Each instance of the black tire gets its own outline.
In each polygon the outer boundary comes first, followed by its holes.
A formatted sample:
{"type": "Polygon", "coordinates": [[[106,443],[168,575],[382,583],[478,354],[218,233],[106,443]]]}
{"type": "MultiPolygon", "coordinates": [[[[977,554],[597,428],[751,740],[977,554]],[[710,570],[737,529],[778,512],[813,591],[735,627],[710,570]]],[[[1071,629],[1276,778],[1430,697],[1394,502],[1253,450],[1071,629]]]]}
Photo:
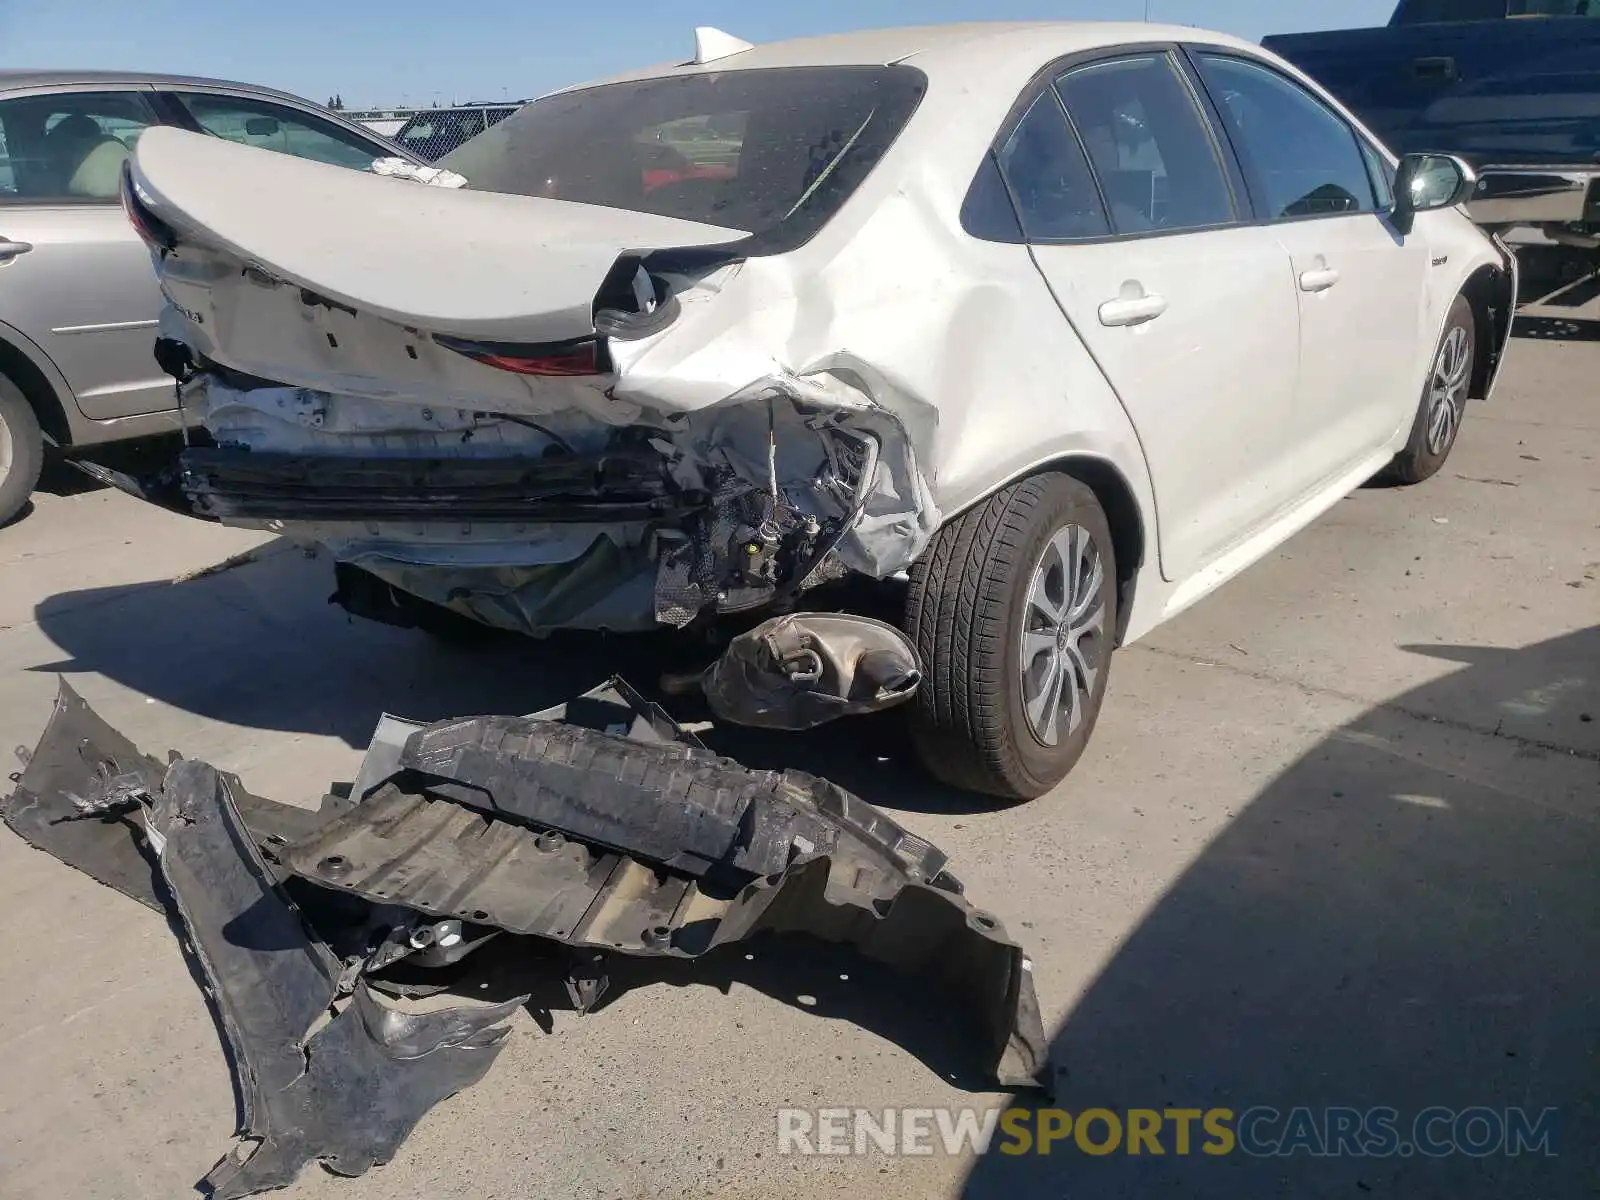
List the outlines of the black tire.
{"type": "Polygon", "coordinates": [[[1108,520],[1090,487],[1062,474],[1042,474],[1013,485],[944,526],[912,569],[904,626],[917,649],[925,677],[910,713],[912,740],[921,761],[939,780],[961,789],[1009,799],[1033,799],[1055,787],[1077,763],[1092,733],[1105,692],[1117,615],[1116,567],[1108,520]],[[1084,696],[1081,722],[1049,746],[1033,731],[1024,708],[1022,646],[1030,582],[1053,537],[1073,525],[1085,531],[1102,568],[1103,620],[1094,645],[1095,677],[1084,696]]]}
{"type": "Polygon", "coordinates": [[[1378,476],[1378,483],[1407,486],[1422,482],[1437,473],[1448,457],[1459,434],[1476,363],[1478,340],[1475,315],[1466,296],[1457,296],[1451,306],[1438,344],[1430,360],[1415,420],[1406,446],[1378,476]],[[1466,337],[1465,361],[1460,363],[1459,398],[1453,402],[1454,416],[1449,423],[1448,435],[1435,444],[1431,442],[1435,404],[1435,384],[1440,374],[1442,360],[1451,339],[1461,333],[1466,337]]]}
{"type": "Polygon", "coordinates": [[[23,393],[8,376],[0,372],[0,432],[0,527],[10,522],[22,511],[38,482],[43,464],[43,437],[36,415],[23,393]]]}

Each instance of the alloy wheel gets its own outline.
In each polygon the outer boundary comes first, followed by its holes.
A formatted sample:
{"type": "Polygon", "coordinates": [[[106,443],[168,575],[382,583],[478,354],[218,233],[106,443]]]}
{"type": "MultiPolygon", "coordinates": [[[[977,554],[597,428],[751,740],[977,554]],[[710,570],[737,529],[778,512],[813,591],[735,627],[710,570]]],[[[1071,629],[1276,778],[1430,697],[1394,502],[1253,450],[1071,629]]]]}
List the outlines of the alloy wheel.
{"type": "Polygon", "coordinates": [[[1439,455],[1451,445],[1461,420],[1471,361],[1471,347],[1468,331],[1459,325],[1449,330],[1436,356],[1429,387],[1429,409],[1427,421],[1427,447],[1430,454],[1439,455]]]}
{"type": "Polygon", "coordinates": [[[1106,580],[1102,558],[1090,532],[1073,523],[1058,531],[1045,545],[1029,579],[1019,649],[1022,702],[1029,729],[1042,745],[1053,747],[1077,730],[1088,715],[1090,699],[1106,655],[1106,580]]]}

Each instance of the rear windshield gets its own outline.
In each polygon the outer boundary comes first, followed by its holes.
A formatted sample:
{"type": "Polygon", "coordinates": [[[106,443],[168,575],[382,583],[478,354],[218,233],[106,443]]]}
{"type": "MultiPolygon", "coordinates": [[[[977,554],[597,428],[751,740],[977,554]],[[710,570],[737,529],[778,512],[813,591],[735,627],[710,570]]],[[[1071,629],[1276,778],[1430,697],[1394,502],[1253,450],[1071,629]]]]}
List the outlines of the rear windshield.
{"type": "Polygon", "coordinates": [[[776,243],[799,244],[821,227],[876,164],[908,120],[924,90],[925,76],[911,67],[893,66],[760,69],[665,77],[588,88],[541,99],[442,158],[438,165],[463,174],[474,189],[547,197],[669,216],[742,230],[776,243]]]}

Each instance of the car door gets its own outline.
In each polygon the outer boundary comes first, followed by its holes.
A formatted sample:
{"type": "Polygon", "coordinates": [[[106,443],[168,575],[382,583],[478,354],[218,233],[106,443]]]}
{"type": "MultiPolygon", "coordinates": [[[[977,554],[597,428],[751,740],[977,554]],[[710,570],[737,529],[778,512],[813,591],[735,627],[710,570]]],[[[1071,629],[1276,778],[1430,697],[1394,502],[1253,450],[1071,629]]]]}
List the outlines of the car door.
{"type": "Polygon", "coordinates": [[[374,159],[393,155],[395,150],[377,139],[335,122],[271,99],[200,88],[169,93],[200,131],[242,144],[354,169],[368,169],[374,159]]]}
{"type": "Polygon", "coordinates": [[[1291,468],[1295,431],[1290,420],[1297,374],[1298,321],[1288,260],[1271,233],[1240,222],[1230,167],[1173,51],[1162,48],[1069,65],[1038,97],[1001,148],[999,155],[1038,265],[1063,311],[1126,408],[1143,448],[1156,496],[1161,570],[1169,580],[1186,579],[1257,530],[1294,495],[1298,485],[1291,468]]]}
{"type": "Polygon", "coordinates": [[[1424,289],[1429,268],[1428,251],[1421,235],[1402,235],[1389,218],[1388,184],[1373,169],[1385,165],[1343,118],[1303,86],[1264,63],[1238,55],[1195,49],[1190,52],[1239,157],[1257,212],[1292,259],[1300,316],[1300,376],[1295,411],[1302,433],[1302,473],[1311,488],[1328,481],[1381,451],[1414,416],[1420,391],[1427,338],[1422,329],[1424,289]]]}
{"type": "Polygon", "coordinates": [[[0,96],[0,131],[6,168],[0,174],[0,322],[19,330],[49,356],[70,386],[82,413],[102,421],[172,408],[172,381],[158,369],[151,352],[161,297],[145,247],[126,220],[119,203],[120,168],[141,131],[158,120],[147,87],[107,88],[88,90],[43,89],[0,96]]]}

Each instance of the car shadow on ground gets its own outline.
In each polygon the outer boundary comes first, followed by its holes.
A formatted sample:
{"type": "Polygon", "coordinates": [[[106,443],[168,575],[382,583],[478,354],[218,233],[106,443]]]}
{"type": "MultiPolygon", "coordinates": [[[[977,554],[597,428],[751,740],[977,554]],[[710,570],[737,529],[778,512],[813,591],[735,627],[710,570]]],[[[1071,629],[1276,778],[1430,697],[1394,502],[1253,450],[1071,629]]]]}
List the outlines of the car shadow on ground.
{"type": "MultiPolygon", "coordinates": [[[[336,738],[362,749],[384,711],[423,722],[467,715],[538,712],[619,674],[682,721],[699,722],[711,716],[697,698],[661,694],[662,675],[700,668],[715,654],[672,635],[627,636],[559,635],[540,641],[508,635],[456,643],[351,617],[328,600],[334,585],[329,561],[276,541],[247,561],[178,582],[162,581],[61,593],[36,605],[34,620],[64,655],[29,669],[37,673],[98,674],[172,707],[236,726],[336,738]]],[[[1000,802],[939,786],[914,767],[901,713],[891,712],[841,722],[802,734],[719,726],[700,734],[711,748],[757,769],[798,769],[824,775],[873,802],[893,808],[950,813],[993,810],[1000,802]]],[[[881,594],[879,604],[895,604],[893,591],[881,594]]]]}
{"type": "MultiPolygon", "coordinates": [[[[1376,709],[1334,734],[1267,788],[1168,891],[1073,1011],[1053,1041],[1063,1107],[1388,1106],[1408,1115],[1428,1106],[1561,1109],[1561,1157],[1446,1159],[1083,1155],[1062,1146],[1050,1157],[984,1156],[972,1171],[970,1195],[1042,1200],[1085,1189],[1096,1195],[1478,1196],[1590,1194],[1600,1111],[1600,878],[1600,760],[1557,750],[1600,715],[1600,629],[1519,650],[1415,648],[1468,666],[1376,709]],[[1527,780],[1580,775],[1583,787],[1532,793],[1505,782],[1506,763],[1524,764],[1527,780]],[[1502,715],[1521,739],[1478,735],[1408,713],[1472,714],[1471,727],[1495,730],[1502,715]]],[[[275,543],[258,560],[190,580],[63,594],[37,606],[39,626],[67,655],[35,671],[97,672],[170,705],[233,725],[338,736],[364,746],[380,711],[422,719],[541,709],[619,672],[647,690],[674,661],[669,639],[497,639],[471,646],[440,646],[421,634],[350,619],[329,603],[329,564],[275,543]]],[[[805,1010],[857,1020],[967,1088],[983,1086],[972,1035],[945,1006],[906,1003],[923,989],[838,948],[806,942],[777,954],[738,946],[695,964],[627,963],[613,987],[747,985],[805,1010]]],[[[750,765],[812,769],[889,808],[942,811],[994,808],[993,801],[941,791],[908,767],[893,713],[796,735],[719,729],[707,741],[750,765]]],[[[559,974],[523,970],[546,996],[535,1011],[560,1008],[559,974]]]]}
{"type": "MultiPolygon", "coordinates": [[[[187,579],[63,593],[36,606],[37,624],[65,655],[30,668],[37,673],[95,673],[161,702],[208,719],[264,730],[334,736],[362,748],[383,711],[425,721],[478,713],[519,713],[544,709],[620,674],[687,724],[709,718],[702,699],[661,694],[661,675],[704,663],[704,652],[688,651],[672,636],[614,637],[570,635],[539,642],[513,636],[488,636],[457,644],[351,617],[327,601],[333,585],[328,563],[279,541],[229,566],[187,579]]],[[[619,958],[613,963],[606,1004],[645,986],[750,988],[818,1017],[852,1022],[907,1050],[945,1080],[974,1091],[991,1084],[983,1034],[957,1004],[908,1004],[927,989],[850,949],[802,937],[769,935],[716,950],[695,961],[619,958]]],[[[969,812],[994,809],[1001,802],[943,788],[914,768],[900,714],[892,712],[838,722],[803,734],[722,727],[696,731],[711,748],[756,769],[799,769],[823,775],[878,805],[912,811],[969,812]]],[[[528,939],[503,938],[466,960],[453,992],[473,1000],[504,999],[530,992],[529,1011],[548,1030],[553,1014],[570,1010],[559,952],[528,939]]],[[[339,780],[307,780],[307,797],[339,780]]],[[[878,603],[892,607],[900,597],[879,592],[878,603]]],[[[139,729],[122,730],[139,744],[139,729]]]]}
{"type": "MultiPolygon", "coordinates": [[[[1413,1117],[1430,1106],[1526,1110],[1532,1120],[1554,1107],[1554,1156],[1403,1155],[1318,1157],[1312,1140],[1287,1157],[1205,1154],[1199,1121],[1189,1155],[1178,1154],[1173,1123],[1163,1125],[1164,1153],[1087,1155],[1068,1137],[1049,1156],[990,1153],[975,1161],[964,1193],[979,1200],[1058,1200],[1063,1196],[1484,1198],[1592,1196],[1600,1175],[1600,764],[1592,731],[1600,713],[1600,627],[1519,650],[1414,646],[1412,650],[1468,665],[1441,680],[1398,697],[1334,733],[1275,780],[1209,845],[1133,931],[1054,1035],[1052,1058],[1065,1080],[1055,1102],[1069,1111],[1099,1108],[1278,1110],[1252,1127],[1257,1150],[1283,1132],[1295,1107],[1396,1108],[1401,1140],[1411,1142],[1413,1117]],[[1483,731],[1516,725],[1524,738],[1493,737],[1408,714],[1467,712],[1483,731]]],[[[1104,1145],[1109,1126],[1091,1125],[1090,1146],[1104,1145]]],[[[1449,1121],[1426,1130],[1436,1146],[1449,1121]]]]}
{"type": "Polygon", "coordinates": [[[35,490],[58,497],[68,497],[101,490],[106,486],[58,455],[52,453],[47,455],[41,475],[35,490]]]}

